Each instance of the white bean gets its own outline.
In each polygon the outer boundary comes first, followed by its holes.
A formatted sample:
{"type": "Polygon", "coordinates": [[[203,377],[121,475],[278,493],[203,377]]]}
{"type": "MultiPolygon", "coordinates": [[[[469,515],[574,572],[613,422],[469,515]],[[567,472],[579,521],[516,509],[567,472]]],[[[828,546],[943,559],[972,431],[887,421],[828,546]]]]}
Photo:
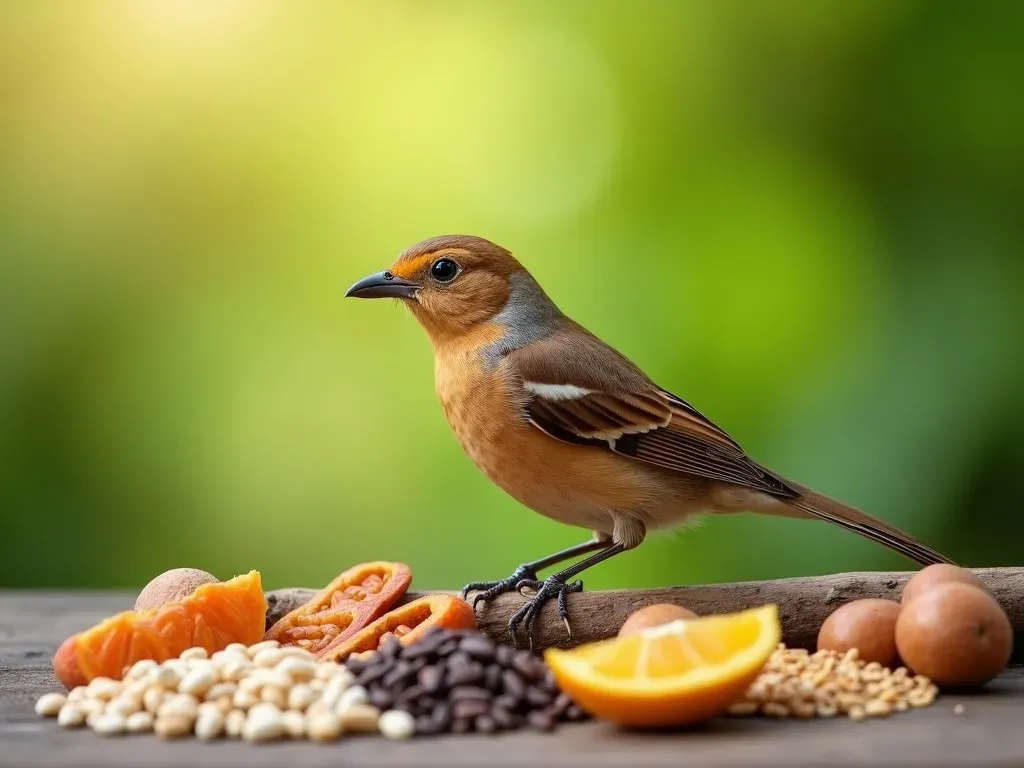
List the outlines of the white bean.
{"type": "Polygon", "coordinates": [[[109,700],[113,698],[119,694],[123,687],[122,683],[106,677],[97,677],[91,681],[88,687],[88,695],[94,698],[109,700]]]}
{"type": "Polygon", "coordinates": [[[267,703],[260,703],[250,709],[242,730],[242,737],[249,741],[266,741],[281,738],[285,732],[283,716],[280,710],[274,705],[267,703]]]}
{"type": "Polygon", "coordinates": [[[157,713],[158,718],[174,716],[180,716],[192,719],[196,717],[198,706],[198,702],[196,698],[187,694],[177,694],[172,696],[162,704],[157,713]]]}
{"type": "Polygon", "coordinates": [[[77,704],[85,713],[87,717],[93,715],[103,714],[106,704],[104,700],[92,698],[87,698],[77,704]]]}
{"type": "Polygon", "coordinates": [[[381,734],[389,739],[397,740],[410,738],[415,733],[415,721],[410,713],[400,710],[389,710],[380,715],[378,727],[381,734]]]}
{"type": "Polygon", "coordinates": [[[253,692],[243,689],[239,689],[234,695],[232,701],[233,705],[236,709],[247,710],[256,705],[260,700],[253,692]]]}
{"type": "Polygon", "coordinates": [[[62,707],[57,717],[57,722],[61,727],[70,728],[79,727],[84,724],[86,717],[86,713],[81,707],[74,703],[69,703],[62,707]]]}
{"type": "Polygon", "coordinates": [[[217,682],[217,675],[209,662],[205,662],[203,666],[196,667],[179,683],[178,690],[183,693],[201,696],[217,682]]]}
{"type": "Polygon", "coordinates": [[[304,712],[317,697],[314,691],[309,685],[303,684],[297,684],[288,693],[287,705],[289,709],[304,712]]]}
{"type": "Polygon", "coordinates": [[[36,714],[45,717],[56,717],[68,700],[63,694],[57,693],[46,693],[37,700],[35,707],[36,714]]]}
{"type": "Polygon", "coordinates": [[[377,731],[380,714],[378,708],[365,704],[355,704],[339,712],[342,730],[346,732],[364,733],[377,731]]]}
{"type": "Polygon", "coordinates": [[[118,735],[123,733],[125,729],[125,719],[119,715],[111,714],[103,714],[95,717],[90,724],[93,731],[101,735],[118,735]]]}
{"type": "Polygon", "coordinates": [[[179,654],[178,658],[186,661],[196,659],[208,659],[209,657],[208,651],[203,647],[192,647],[179,654]]]}
{"type": "Polygon", "coordinates": [[[126,717],[143,709],[142,703],[139,699],[126,694],[122,694],[111,701],[105,709],[105,713],[126,717]]]}
{"type": "Polygon", "coordinates": [[[147,732],[153,729],[154,719],[152,713],[145,711],[140,711],[132,714],[127,717],[125,723],[126,730],[132,733],[138,733],[147,732]]]}
{"type": "Polygon", "coordinates": [[[228,682],[237,682],[245,678],[249,671],[253,666],[246,656],[230,660],[226,663],[220,673],[221,680],[228,682]]]}
{"type": "Polygon", "coordinates": [[[287,708],[287,688],[269,685],[263,688],[260,699],[264,702],[272,703],[279,709],[283,710],[287,708]]]}
{"type": "Polygon", "coordinates": [[[158,663],[152,659],[142,659],[133,664],[125,676],[125,680],[144,680],[158,667],[158,663]]]}
{"type": "Polygon", "coordinates": [[[156,713],[162,705],[171,695],[167,690],[157,685],[154,685],[145,691],[143,698],[143,705],[146,711],[152,713],[156,713]]]}
{"type": "Polygon", "coordinates": [[[277,648],[266,648],[252,655],[253,663],[258,667],[275,667],[282,658],[281,653],[277,648]]]}
{"type": "MultiPolygon", "coordinates": [[[[346,680],[341,677],[334,677],[329,680],[322,693],[321,698],[328,706],[332,707],[337,706],[343,693],[360,686],[354,686],[350,688],[346,680]]],[[[358,697],[358,694],[353,695],[358,697]]]]}
{"type": "Polygon", "coordinates": [[[368,702],[369,698],[367,689],[361,686],[353,686],[344,690],[339,699],[337,705],[337,710],[340,712],[353,706],[365,704],[368,702]]]}
{"type": "Polygon", "coordinates": [[[312,740],[321,742],[332,741],[338,738],[342,731],[341,723],[338,716],[330,710],[321,710],[308,715],[306,726],[309,736],[312,740]]]}
{"type": "Polygon", "coordinates": [[[221,682],[215,684],[206,691],[205,696],[206,700],[212,700],[219,699],[223,697],[232,697],[238,689],[238,684],[231,682],[221,682]]]}
{"type": "Polygon", "coordinates": [[[243,727],[246,721],[246,713],[242,710],[238,709],[234,709],[227,713],[225,721],[225,727],[226,733],[229,738],[240,738],[243,727]]]}
{"type": "Polygon", "coordinates": [[[220,737],[224,730],[225,722],[225,715],[217,708],[212,709],[207,709],[200,712],[195,724],[195,732],[197,737],[203,740],[211,740],[220,737]]]}
{"type": "Polygon", "coordinates": [[[224,649],[224,653],[229,654],[236,655],[248,656],[248,648],[245,644],[239,643],[231,643],[224,649]]]}
{"type": "Polygon", "coordinates": [[[153,684],[163,688],[172,690],[176,689],[182,678],[182,676],[177,668],[170,666],[165,662],[165,664],[152,671],[149,676],[149,680],[153,684]]]}
{"type": "Polygon", "coordinates": [[[88,697],[88,688],[84,685],[80,685],[73,688],[67,695],[67,702],[79,702],[88,697]]]}
{"type": "Polygon", "coordinates": [[[289,737],[293,739],[301,739],[305,737],[306,727],[305,717],[301,712],[294,710],[288,710],[283,713],[283,718],[285,730],[289,737]]]}
{"type": "Polygon", "coordinates": [[[159,716],[154,723],[154,731],[158,737],[167,739],[183,737],[191,733],[194,721],[193,719],[182,715],[159,716]]]}
{"type": "Polygon", "coordinates": [[[266,649],[277,649],[280,645],[279,641],[270,640],[260,642],[246,648],[246,653],[250,659],[254,659],[257,654],[266,649]]]}

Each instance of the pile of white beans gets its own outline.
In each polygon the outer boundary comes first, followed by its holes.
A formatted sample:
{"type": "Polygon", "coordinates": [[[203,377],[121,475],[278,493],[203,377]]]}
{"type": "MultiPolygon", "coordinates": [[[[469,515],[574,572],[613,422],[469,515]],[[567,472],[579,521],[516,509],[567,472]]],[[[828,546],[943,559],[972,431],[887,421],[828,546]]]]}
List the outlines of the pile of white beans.
{"type": "Polygon", "coordinates": [[[353,674],[337,662],[321,662],[303,648],[279,645],[275,640],[249,646],[233,644],[211,656],[202,648],[190,648],[177,658],[159,663],[147,659],[134,664],[120,682],[102,676],[65,694],[47,693],[38,699],[35,709],[40,716],[55,717],[63,728],[87,727],[104,736],[151,732],[168,739],[193,736],[206,741],[225,737],[260,743],[285,739],[309,739],[321,742],[334,741],[347,734],[378,733],[390,739],[410,738],[415,730],[414,718],[402,710],[381,711],[367,703],[367,689],[354,684],[353,674]]]}

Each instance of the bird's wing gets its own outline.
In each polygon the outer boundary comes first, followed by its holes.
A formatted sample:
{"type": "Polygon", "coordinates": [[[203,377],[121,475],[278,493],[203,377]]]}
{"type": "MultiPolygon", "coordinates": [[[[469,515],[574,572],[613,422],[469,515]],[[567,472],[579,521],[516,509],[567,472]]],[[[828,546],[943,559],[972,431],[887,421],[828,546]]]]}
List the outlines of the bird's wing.
{"type": "Polygon", "coordinates": [[[555,439],[577,444],[599,447],[633,459],[680,472],[755,488],[779,496],[790,497],[799,495],[785,483],[752,461],[729,435],[685,401],[652,383],[636,366],[607,345],[578,327],[569,333],[558,333],[508,354],[526,393],[525,416],[533,426],[555,439]]]}

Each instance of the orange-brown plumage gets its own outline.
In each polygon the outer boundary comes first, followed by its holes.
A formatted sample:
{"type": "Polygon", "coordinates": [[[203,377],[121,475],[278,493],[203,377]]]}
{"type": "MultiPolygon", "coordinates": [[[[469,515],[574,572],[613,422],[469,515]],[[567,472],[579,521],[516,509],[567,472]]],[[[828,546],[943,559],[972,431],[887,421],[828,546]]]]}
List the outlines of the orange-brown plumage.
{"type": "Polygon", "coordinates": [[[506,249],[479,237],[452,235],[422,241],[403,252],[389,271],[370,276],[352,287],[348,295],[367,297],[396,296],[404,300],[429,337],[434,349],[436,392],[454,433],[470,459],[497,485],[532,510],[555,520],[594,531],[593,541],[519,567],[509,579],[467,585],[482,590],[477,600],[528,584],[539,592],[509,623],[513,634],[520,621],[529,626],[543,602],[555,596],[565,619],[565,594],[582,588],[573,578],[582,570],[641,543],[649,529],[676,526],[698,513],[752,512],[823,519],[878,541],[921,563],[951,561],[897,529],[862,512],[778,476],[750,459],[730,436],[687,403],[651,381],[635,364],[559,311],[533,278],[506,249]],[[597,553],[541,582],[535,571],[577,555],[597,553]]]}

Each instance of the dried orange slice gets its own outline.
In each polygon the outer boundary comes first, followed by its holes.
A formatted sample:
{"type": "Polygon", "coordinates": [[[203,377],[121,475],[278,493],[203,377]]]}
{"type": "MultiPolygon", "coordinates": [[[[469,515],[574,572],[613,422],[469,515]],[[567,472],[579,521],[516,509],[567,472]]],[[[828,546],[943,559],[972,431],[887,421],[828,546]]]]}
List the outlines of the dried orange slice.
{"type": "Polygon", "coordinates": [[[776,605],[767,605],[738,613],[692,619],[682,619],[629,636],[591,643],[569,650],[547,649],[545,659],[560,687],[584,710],[597,717],[625,726],[650,727],[686,725],[719,715],[743,695],[760,672],[780,641],[781,631],[776,605]]]}
{"type": "Polygon", "coordinates": [[[136,662],[143,659],[162,661],[172,658],[191,647],[202,647],[212,653],[236,642],[250,645],[260,641],[264,634],[267,606],[259,572],[253,571],[227,581],[201,585],[189,596],[145,612],[126,611],[112,616],[91,628],[68,639],[61,645],[53,659],[54,672],[67,689],[87,683],[96,677],[103,676],[118,680],[136,662]]]}

